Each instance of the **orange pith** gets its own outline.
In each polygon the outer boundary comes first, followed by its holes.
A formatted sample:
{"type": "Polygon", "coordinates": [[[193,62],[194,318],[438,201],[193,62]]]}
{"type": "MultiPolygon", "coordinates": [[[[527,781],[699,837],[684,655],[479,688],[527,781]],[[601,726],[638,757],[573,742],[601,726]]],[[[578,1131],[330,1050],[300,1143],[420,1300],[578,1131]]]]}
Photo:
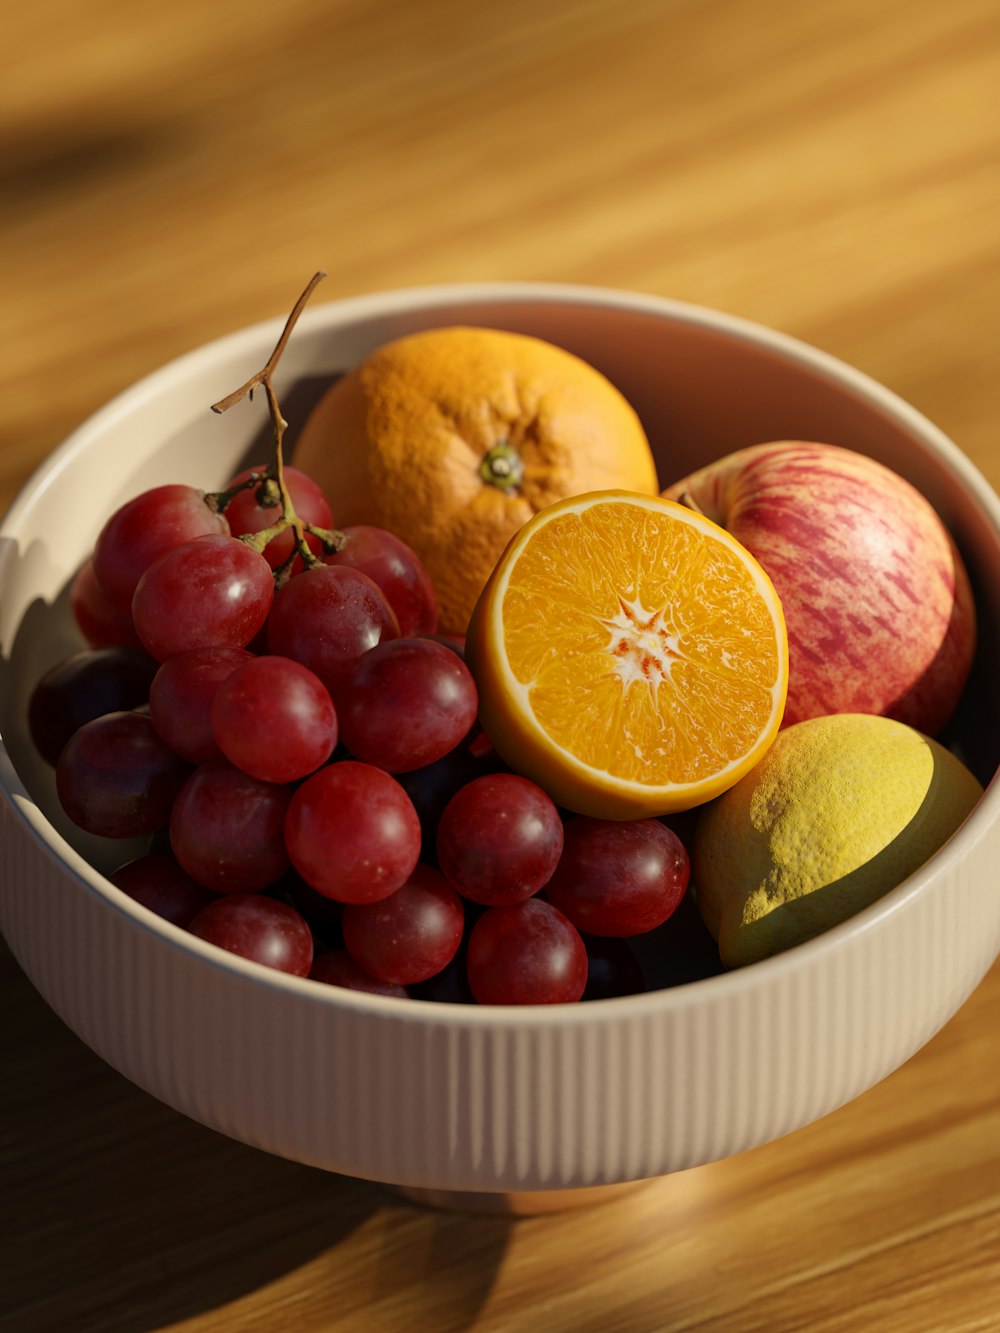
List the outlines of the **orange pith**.
{"type": "Polygon", "coordinates": [[[510,545],[477,607],[469,632],[468,652],[479,684],[482,716],[495,746],[514,767],[537,779],[568,808],[613,818],[662,813],[697,805],[730,786],[760,758],[778,730],[787,682],[787,647],[780,605],[766,576],[750,555],[716,524],[676,504],[621,492],[603,492],[565,501],[537,515],[510,545]]]}

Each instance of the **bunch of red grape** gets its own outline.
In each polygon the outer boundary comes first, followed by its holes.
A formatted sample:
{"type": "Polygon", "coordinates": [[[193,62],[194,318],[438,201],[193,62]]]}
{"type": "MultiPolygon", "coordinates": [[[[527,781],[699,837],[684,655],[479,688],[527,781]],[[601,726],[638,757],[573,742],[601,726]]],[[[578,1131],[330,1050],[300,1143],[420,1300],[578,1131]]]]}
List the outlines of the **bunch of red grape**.
{"type": "Polygon", "coordinates": [[[459,641],[438,637],[434,590],[417,556],[389,531],[348,527],[332,542],[328,501],[308,477],[288,466],[279,473],[301,525],[253,543],[282,516],[274,478],[262,468],[243,473],[215,498],[183,485],[157,486],[113,513],[72,587],[71,606],[88,648],[51,670],[34,690],[29,721],[39,753],[55,766],[58,795],[67,814],[86,831],[109,838],[151,837],[150,852],[112,874],[113,883],[152,910],[205,940],[260,963],[322,982],[394,996],[496,1004],[565,1002],[642,991],[643,977],[625,938],[651,930],[671,916],[688,886],[688,858],[677,835],[657,819],[618,823],[562,814],[541,787],[506,769],[477,725],[477,691],[459,641]]]}

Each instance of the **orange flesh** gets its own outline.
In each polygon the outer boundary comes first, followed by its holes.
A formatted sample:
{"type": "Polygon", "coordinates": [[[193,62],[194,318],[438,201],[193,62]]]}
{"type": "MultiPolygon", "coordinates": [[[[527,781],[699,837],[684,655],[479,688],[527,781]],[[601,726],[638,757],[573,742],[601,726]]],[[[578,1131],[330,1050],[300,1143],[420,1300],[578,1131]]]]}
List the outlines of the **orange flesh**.
{"type": "Polygon", "coordinates": [[[698,783],[746,756],[772,722],[781,658],[774,616],[745,560],[720,541],[669,513],[617,503],[609,526],[607,506],[600,504],[558,516],[537,531],[518,557],[500,609],[511,674],[526,689],[530,710],[553,742],[586,764],[622,780],[655,786],[698,783]]]}

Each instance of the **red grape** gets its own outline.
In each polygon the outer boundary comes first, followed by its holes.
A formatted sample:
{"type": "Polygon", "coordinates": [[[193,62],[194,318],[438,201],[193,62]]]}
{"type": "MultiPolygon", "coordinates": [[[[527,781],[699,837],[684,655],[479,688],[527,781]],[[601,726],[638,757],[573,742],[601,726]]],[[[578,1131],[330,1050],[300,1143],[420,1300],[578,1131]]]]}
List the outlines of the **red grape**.
{"type": "Polygon", "coordinates": [[[478,698],[473,676],[456,653],[428,639],[412,638],[383,642],[360,657],[343,677],[337,703],[342,740],[353,756],[393,773],[409,771],[433,763],[458,745],[470,730],[476,718],[478,698]]]}
{"type": "Polygon", "coordinates": [[[558,864],[563,845],[563,828],[557,806],[538,785],[511,772],[482,776],[460,789],[447,806],[441,818],[437,835],[437,861],[446,878],[461,895],[488,906],[509,905],[531,897],[547,883],[558,864]]]}
{"type": "Polygon", "coordinates": [[[214,894],[189,876],[170,852],[162,851],[150,854],[125,864],[109,876],[111,882],[135,900],[161,917],[181,927],[186,927],[201,909],[216,900],[214,894]]]}
{"type": "Polygon", "coordinates": [[[586,1001],[612,998],[644,992],[646,988],[642,972],[638,962],[625,940],[616,938],[584,937],[588,960],[588,980],[582,999],[586,1001]]]}
{"type": "Polygon", "coordinates": [[[117,646],[141,648],[141,643],[131,618],[131,610],[120,611],[110,603],[97,582],[91,558],[79,570],[72,583],[70,591],[70,609],[80,631],[91,648],[98,649],[117,646]]]}
{"type": "Polygon", "coordinates": [[[345,903],[369,903],[389,896],[408,879],[417,862],[420,848],[420,824],[412,804],[401,786],[383,770],[355,761],[342,761],[327,766],[305,780],[292,797],[284,831],[290,860],[304,880],[320,892],[345,903]]]}
{"type": "Polygon", "coordinates": [[[170,843],[177,860],[195,880],[216,892],[241,894],[261,890],[279,881],[290,865],[283,838],[284,822],[292,789],[288,787],[255,779],[222,760],[212,760],[195,770],[178,793],[170,817],[170,843]]]}
{"type": "Polygon", "coordinates": [[[388,603],[375,583],[359,570],[323,566],[303,571],[289,581],[277,594],[268,621],[268,645],[271,653],[293,659],[308,667],[323,681],[337,706],[339,686],[345,674],[358,658],[384,640],[398,637],[398,622],[388,603]]]}
{"type": "MultiPolygon", "coordinates": [[[[283,468],[283,479],[296,513],[302,521],[324,529],[332,529],[333,519],[327,499],[318,485],[304,473],[286,464],[283,468]]],[[[234,536],[260,532],[281,518],[281,505],[262,506],[258,501],[259,486],[241,490],[226,506],[225,515],[234,536]]],[[[272,569],[278,568],[293,554],[294,534],[290,528],[268,541],[263,553],[272,569]]],[[[242,471],[223,488],[228,491],[247,479],[253,472],[262,473],[265,469],[262,464],[242,471]]],[[[322,556],[323,546],[319,539],[307,534],[307,543],[317,556],[322,556]]],[[[297,558],[291,569],[301,568],[301,559],[297,558]]]]}
{"type": "Polygon", "coordinates": [[[568,917],[581,932],[598,936],[627,937],[647,932],[669,919],[683,897],[689,881],[689,863],[686,851],[676,834],[655,818],[613,822],[578,815],[565,822],[563,855],[546,889],[546,897],[568,917]]]}
{"type": "Polygon", "coordinates": [[[309,976],[313,980],[358,991],[398,998],[409,998],[405,987],[395,983],[383,981],[371,976],[362,969],[346,950],[339,949],[315,956],[309,976]]]}
{"type": "Polygon", "coordinates": [[[252,660],[252,654],[241,648],[222,647],[193,649],[174,655],[160,666],[153,681],[149,698],[152,720],[159,734],[175,752],[192,763],[202,763],[222,756],[212,730],[212,701],[221,682],[240,666],[252,660]]]}
{"type": "Polygon", "coordinates": [[[367,574],[380,588],[398,619],[400,636],[435,633],[438,623],[438,612],[435,592],[426,568],[409,546],[391,532],[374,526],[358,525],[342,529],[347,542],[341,550],[326,557],[326,564],[333,566],[349,566],[367,574]]]}
{"type": "Polygon", "coordinates": [[[196,915],[187,928],[196,936],[244,958],[293,975],[304,977],[308,975],[313,961],[313,940],[308,925],[290,905],[262,895],[246,894],[215,901],[196,915]]]}
{"type": "Polygon", "coordinates": [[[365,971],[381,980],[403,985],[424,981],[441,971],[453,959],[462,939],[464,916],[461,900],[439,873],[429,866],[418,864],[407,881],[391,895],[379,901],[345,907],[343,925],[345,943],[350,954],[365,971]]]}
{"type": "Polygon", "coordinates": [[[95,577],[108,602],[125,615],[130,612],[136,587],[145,570],[167,551],[205,534],[229,534],[229,526],[224,516],[211,510],[205,502],[203,493],[187,485],[165,485],[143,492],[115,511],[107,521],[97,539],[93,559],[95,577]]]}
{"type": "Polygon", "coordinates": [[[136,588],[133,601],[133,621],[145,647],[159,662],[188,649],[213,647],[243,647],[252,640],[266,620],[274,595],[273,574],[265,559],[240,539],[218,535],[201,537],[165,552],[144,572],[136,588]]]}
{"type": "Polygon", "coordinates": [[[291,659],[275,656],[252,658],[229,675],[218,687],[212,705],[212,727],[218,745],[230,762],[255,777],[272,782],[293,782],[317,770],[329,757],[337,743],[337,718],[327,689],[312,671],[291,659]]]}
{"type": "Polygon", "coordinates": [[[118,711],[96,718],[77,730],[64,746],[56,768],[56,787],[62,807],[75,823],[92,834],[113,838],[135,837],[151,833],[167,825],[174,798],[189,772],[189,767],[169,749],[156,732],[149,717],[133,711],[118,711]]]}
{"type": "Polygon", "coordinates": [[[514,905],[491,908],[483,914],[471,932],[468,948],[468,979],[475,998],[480,1004],[545,1004],[579,1001],[584,991],[588,975],[587,954],[582,938],[568,919],[552,905],[535,897],[514,905]]]}
{"type": "Polygon", "coordinates": [[[34,688],[29,704],[29,729],[36,748],[46,761],[54,766],[65,744],[73,733],[86,723],[110,712],[127,711],[147,702],[156,665],[145,653],[131,648],[114,647],[98,650],[81,650],[47,671],[34,688]]]}

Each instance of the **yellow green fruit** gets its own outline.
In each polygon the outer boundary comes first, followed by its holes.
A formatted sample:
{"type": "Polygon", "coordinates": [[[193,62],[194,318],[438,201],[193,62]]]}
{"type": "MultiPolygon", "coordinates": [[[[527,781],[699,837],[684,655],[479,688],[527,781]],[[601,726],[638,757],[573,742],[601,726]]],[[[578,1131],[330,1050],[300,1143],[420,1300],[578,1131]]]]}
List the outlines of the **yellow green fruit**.
{"type": "Polygon", "coordinates": [[[953,754],[941,745],[904,724],[876,715],[838,714],[803,721],[784,730],[758,765],[699,815],[692,848],[693,878],[703,919],[717,941],[724,965],[739,967],[790,948],[851,917],[903,881],[941,847],[965,819],[983,792],[980,783],[953,754]]]}

